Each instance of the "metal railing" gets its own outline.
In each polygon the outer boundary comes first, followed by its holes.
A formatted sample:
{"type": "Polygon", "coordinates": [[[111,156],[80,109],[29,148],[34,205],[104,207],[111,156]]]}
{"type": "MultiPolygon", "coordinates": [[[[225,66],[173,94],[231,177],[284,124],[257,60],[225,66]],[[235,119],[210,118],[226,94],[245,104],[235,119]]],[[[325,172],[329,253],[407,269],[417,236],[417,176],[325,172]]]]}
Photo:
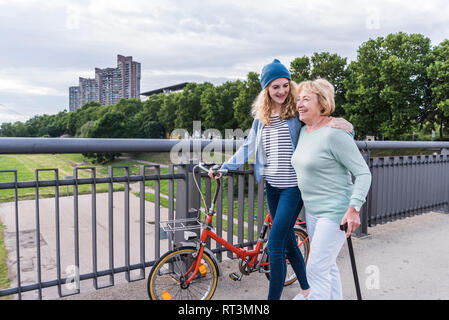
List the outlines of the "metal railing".
{"type": "Polygon", "coordinates": [[[361,227],[355,232],[359,236],[368,234],[368,227],[432,211],[438,211],[449,212],[449,142],[406,142],[392,141],[388,142],[380,141],[376,142],[372,141],[357,142],[362,154],[369,165],[372,176],[372,181],[370,190],[361,211],[361,227]],[[391,156],[383,157],[370,157],[370,150],[376,149],[427,149],[435,151],[430,155],[391,156]]]}
{"type": "MultiPolygon", "coordinates": [[[[109,167],[107,176],[98,176],[96,167],[73,168],[73,177],[61,179],[58,168],[36,169],[34,181],[18,181],[17,170],[0,170],[0,175],[11,175],[10,182],[0,182],[0,190],[13,190],[13,202],[0,204],[0,215],[6,227],[4,231],[7,245],[12,287],[0,290],[0,296],[15,295],[20,299],[31,298],[63,297],[79,293],[89,278],[95,290],[115,285],[121,273],[128,282],[145,279],[146,271],[173,244],[159,227],[159,221],[188,218],[197,215],[201,206],[199,193],[193,183],[192,175],[203,176],[199,179],[209,206],[214,186],[208,177],[192,170],[193,164],[169,165],[165,174],[158,165],[141,165],[138,174],[132,174],[129,166],[109,167]],[[34,200],[19,201],[19,189],[34,188],[34,200]],[[39,191],[46,187],[55,188],[51,199],[43,199],[39,191]],[[45,171],[53,172],[53,179],[41,180],[41,174],[45,171]],[[79,189],[86,184],[92,187],[88,194],[80,194],[79,189]],[[96,192],[99,185],[107,185],[106,194],[96,192]],[[73,195],[64,194],[64,188],[73,187],[73,195]],[[150,202],[145,199],[150,193],[153,197],[150,202]],[[122,170],[124,174],[116,175],[117,170],[122,170]],[[149,192],[148,182],[154,184],[149,192]],[[121,185],[119,192],[113,188],[121,185]]],[[[366,235],[370,226],[434,210],[449,210],[449,142],[372,142],[358,141],[357,144],[369,166],[373,177],[371,190],[361,211],[362,226],[356,231],[358,235],[366,235]],[[424,148],[439,151],[434,155],[371,158],[370,149],[424,148]]],[[[255,181],[252,164],[225,179],[225,186],[221,186],[216,211],[215,232],[230,242],[242,247],[252,246],[255,242],[266,212],[263,183],[259,184],[255,181]]],[[[242,141],[198,141],[125,139],[68,139],[0,138],[0,154],[48,153],[125,152],[168,152],[181,143],[187,151],[200,151],[212,145],[234,151],[242,141]]],[[[218,245],[209,243],[220,262],[226,249],[218,245]]],[[[177,233],[174,242],[179,242],[183,236],[177,233]]],[[[229,251],[226,257],[233,258],[229,251]]]]}

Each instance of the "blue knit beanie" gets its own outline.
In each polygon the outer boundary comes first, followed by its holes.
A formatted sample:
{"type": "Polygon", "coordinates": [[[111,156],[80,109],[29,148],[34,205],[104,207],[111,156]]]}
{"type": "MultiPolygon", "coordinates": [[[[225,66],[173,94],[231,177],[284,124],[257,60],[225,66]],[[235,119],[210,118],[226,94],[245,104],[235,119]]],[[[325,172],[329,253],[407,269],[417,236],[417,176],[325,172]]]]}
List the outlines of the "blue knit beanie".
{"type": "Polygon", "coordinates": [[[265,65],[262,70],[261,77],[260,81],[263,89],[264,89],[274,80],[280,78],[286,78],[290,80],[291,80],[291,76],[289,71],[288,70],[278,59],[274,59],[272,63],[265,65]]]}

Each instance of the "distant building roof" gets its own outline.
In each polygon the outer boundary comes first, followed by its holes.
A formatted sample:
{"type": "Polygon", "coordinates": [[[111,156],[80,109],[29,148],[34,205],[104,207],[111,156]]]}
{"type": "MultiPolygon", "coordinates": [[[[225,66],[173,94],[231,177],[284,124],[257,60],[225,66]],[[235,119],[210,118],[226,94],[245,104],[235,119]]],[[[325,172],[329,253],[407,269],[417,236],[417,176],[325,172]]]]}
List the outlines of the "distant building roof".
{"type": "Polygon", "coordinates": [[[150,96],[154,94],[165,93],[169,93],[175,91],[182,90],[188,83],[189,82],[185,82],[183,83],[182,83],[166,87],[153,90],[141,93],[141,95],[148,96],[150,96]]]}

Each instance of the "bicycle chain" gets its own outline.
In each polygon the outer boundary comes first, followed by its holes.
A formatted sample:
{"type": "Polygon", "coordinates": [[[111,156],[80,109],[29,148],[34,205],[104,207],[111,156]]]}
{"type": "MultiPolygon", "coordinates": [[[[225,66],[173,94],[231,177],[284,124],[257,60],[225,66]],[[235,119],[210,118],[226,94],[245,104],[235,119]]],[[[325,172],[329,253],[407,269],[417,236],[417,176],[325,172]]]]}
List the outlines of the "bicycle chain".
{"type": "Polygon", "coordinates": [[[249,275],[249,274],[254,271],[248,266],[248,261],[246,260],[239,260],[239,269],[241,273],[245,275],[249,275]]]}

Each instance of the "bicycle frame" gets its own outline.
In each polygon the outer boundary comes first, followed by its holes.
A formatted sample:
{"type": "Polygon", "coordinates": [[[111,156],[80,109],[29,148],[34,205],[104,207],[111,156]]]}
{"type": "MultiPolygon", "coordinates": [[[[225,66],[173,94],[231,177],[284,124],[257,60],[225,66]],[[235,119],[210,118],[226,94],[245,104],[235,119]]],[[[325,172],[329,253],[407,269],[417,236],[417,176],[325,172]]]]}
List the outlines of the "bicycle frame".
{"type": "MultiPolygon", "coordinates": [[[[201,237],[201,243],[199,252],[194,271],[192,275],[186,281],[187,285],[196,275],[199,269],[200,263],[206,244],[205,244],[207,239],[210,238],[214,240],[223,246],[230,251],[236,254],[239,259],[246,260],[249,256],[248,266],[252,268],[259,262],[257,258],[261,252],[262,247],[264,242],[264,238],[267,230],[272,223],[270,213],[266,216],[262,230],[254,250],[247,250],[240,248],[236,247],[225,240],[219,236],[211,230],[211,226],[213,214],[208,213],[206,219],[205,223],[207,226],[202,230],[201,237]]],[[[263,267],[269,265],[269,262],[260,262],[259,267],[263,267]]],[[[192,267],[187,271],[186,276],[192,271],[193,264],[192,267]]]]}
{"type": "MultiPolygon", "coordinates": [[[[201,242],[196,263],[191,266],[184,276],[187,277],[195,266],[193,273],[184,283],[188,284],[191,282],[198,272],[206,243],[207,239],[210,238],[214,240],[236,255],[240,259],[245,260],[250,259],[246,262],[251,269],[257,264],[257,269],[269,265],[269,262],[262,262],[257,259],[262,250],[263,242],[264,244],[267,230],[271,228],[273,222],[269,211],[265,218],[264,223],[254,250],[247,250],[236,247],[225,240],[212,231],[212,220],[215,213],[214,210],[220,186],[220,179],[217,179],[217,186],[211,207],[208,210],[206,205],[207,213],[201,234],[201,242]]],[[[305,222],[298,219],[295,225],[305,225],[305,222]]],[[[300,246],[307,241],[308,237],[300,243],[300,246]]],[[[201,169],[206,171],[206,168],[199,165],[201,169]]],[[[198,185],[195,179],[195,183],[198,185]]]]}

